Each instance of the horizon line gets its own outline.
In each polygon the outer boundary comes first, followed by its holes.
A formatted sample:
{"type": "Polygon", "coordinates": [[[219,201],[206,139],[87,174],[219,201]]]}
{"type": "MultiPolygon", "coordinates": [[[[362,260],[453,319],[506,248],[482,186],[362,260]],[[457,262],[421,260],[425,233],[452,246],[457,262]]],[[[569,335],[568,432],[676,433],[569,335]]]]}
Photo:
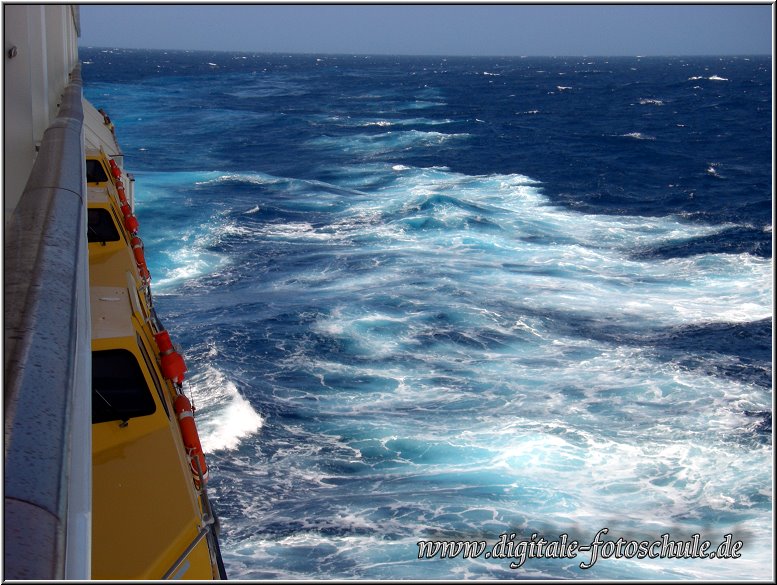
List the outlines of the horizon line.
{"type": "Polygon", "coordinates": [[[242,53],[254,55],[281,56],[377,57],[408,57],[431,58],[514,58],[518,59],[535,58],[650,58],[706,57],[710,58],[729,57],[772,57],[771,53],[678,53],[656,54],[614,54],[610,55],[600,54],[488,54],[479,55],[440,53],[402,53],[322,52],[279,51],[232,49],[192,49],[168,48],[115,47],[88,45],[79,45],[77,49],[106,50],[154,51],[195,53],[199,52],[216,53],[242,53]]]}

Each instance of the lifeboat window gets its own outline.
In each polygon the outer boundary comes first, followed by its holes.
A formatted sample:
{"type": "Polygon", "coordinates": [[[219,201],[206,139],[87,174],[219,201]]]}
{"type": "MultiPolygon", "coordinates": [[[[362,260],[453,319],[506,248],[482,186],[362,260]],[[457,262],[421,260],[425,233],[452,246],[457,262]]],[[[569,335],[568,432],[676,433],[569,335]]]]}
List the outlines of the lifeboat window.
{"type": "MultiPolygon", "coordinates": [[[[114,219],[114,227],[117,225],[122,225],[122,223],[118,218],[117,214],[115,210],[112,205],[111,210],[111,214],[114,219]]],[[[129,242],[126,235],[125,230],[121,230],[121,236],[127,244],[129,242]]]]}
{"type": "Polygon", "coordinates": [[[92,352],[92,424],[116,420],[126,422],[131,418],[149,415],[155,412],[156,406],[138,361],[131,352],[121,349],[92,352]]]}
{"type": "Polygon", "coordinates": [[[108,242],[118,241],[120,237],[112,216],[108,211],[102,208],[90,208],[88,211],[88,243],[97,242],[103,243],[108,242]]]}
{"type": "Polygon", "coordinates": [[[102,165],[99,160],[93,159],[87,159],[86,162],[87,182],[91,183],[96,182],[104,182],[108,180],[108,178],[102,165]]]}
{"type": "Polygon", "coordinates": [[[167,403],[164,398],[162,388],[160,381],[145,345],[139,335],[137,339],[142,355],[146,363],[146,365],[150,373],[163,407],[169,419],[170,418],[170,414],[167,403]]]}

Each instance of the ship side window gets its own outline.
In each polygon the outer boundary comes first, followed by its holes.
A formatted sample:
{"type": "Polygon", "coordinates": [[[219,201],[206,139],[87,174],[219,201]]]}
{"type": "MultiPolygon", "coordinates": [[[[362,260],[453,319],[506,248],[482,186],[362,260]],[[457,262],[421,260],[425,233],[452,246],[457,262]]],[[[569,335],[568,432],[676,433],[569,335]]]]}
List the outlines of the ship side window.
{"type": "Polygon", "coordinates": [[[156,370],[148,352],[147,352],[146,347],[139,335],[137,339],[144,361],[145,360],[147,368],[150,373],[161,402],[168,418],[170,418],[170,414],[168,406],[163,393],[162,386],[156,372],[156,370]]]}
{"type": "Polygon", "coordinates": [[[92,424],[110,421],[127,421],[131,418],[149,415],[156,411],[156,406],[136,357],[129,351],[121,349],[92,351],[92,424]]]}
{"type": "Polygon", "coordinates": [[[88,243],[97,242],[103,243],[108,242],[119,241],[120,237],[112,216],[106,209],[100,208],[90,208],[88,211],[88,243]]]}
{"type": "Polygon", "coordinates": [[[99,160],[93,159],[87,159],[86,162],[87,182],[91,183],[96,182],[104,182],[108,180],[108,178],[102,165],[99,160]]]}

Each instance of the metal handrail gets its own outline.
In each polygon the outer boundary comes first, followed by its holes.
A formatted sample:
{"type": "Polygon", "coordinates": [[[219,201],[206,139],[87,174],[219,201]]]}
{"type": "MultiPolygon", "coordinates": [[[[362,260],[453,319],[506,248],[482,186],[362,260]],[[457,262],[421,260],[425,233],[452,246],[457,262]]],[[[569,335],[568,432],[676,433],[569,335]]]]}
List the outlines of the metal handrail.
{"type": "Polygon", "coordinates": [[[200,529],[200,530],[193,540],[160,579],[165,580],[170,579],[180,567],[181,567],[188,556],[205,536],[211,531],[211,525],[206,525],[200,529]]]}
{"type": "Polygon", "coordinates": [[[86,213],[86,186],[80,66],[75,66],[57,117],[45,132],[26,187],[8,225],[4,253],[4,343],[5,470],[4,479],[4,579],[89,579],[91,547],[91,366],[86,213]]]}
{"type": "Polygon", "coordinates": [[[185,560],[188,556],[205,536],[212,532],[216,521],[211,509],[205,486],[205,482],[199,461],[199,457],[190,455],[191,461],[196,467],[198,474],[200,488],[198,492],[203,508],[202,525],[199,533],[164,574],[162,580],[170,579],[183,564],[185,560]]]}

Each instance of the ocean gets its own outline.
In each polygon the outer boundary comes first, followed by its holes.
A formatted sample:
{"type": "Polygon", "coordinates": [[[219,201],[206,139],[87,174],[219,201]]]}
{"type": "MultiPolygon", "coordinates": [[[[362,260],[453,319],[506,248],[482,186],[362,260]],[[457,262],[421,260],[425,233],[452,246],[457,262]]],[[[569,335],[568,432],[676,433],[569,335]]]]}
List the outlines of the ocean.
{"type": "Polygon", "coordinates": [[[228,576],[237,579],[769,579],[773,577],[772,314],[772,57],[471,58],[305,55],[81,48],[85,97],[110,115],[136,183],[136,203],[157,309],[190,367],[184,389],[192,398],[211,473],[209,492],[221,520],[221,544],[228,576]],[[703,542],[723,558],[700,558],[703,542]]]}

